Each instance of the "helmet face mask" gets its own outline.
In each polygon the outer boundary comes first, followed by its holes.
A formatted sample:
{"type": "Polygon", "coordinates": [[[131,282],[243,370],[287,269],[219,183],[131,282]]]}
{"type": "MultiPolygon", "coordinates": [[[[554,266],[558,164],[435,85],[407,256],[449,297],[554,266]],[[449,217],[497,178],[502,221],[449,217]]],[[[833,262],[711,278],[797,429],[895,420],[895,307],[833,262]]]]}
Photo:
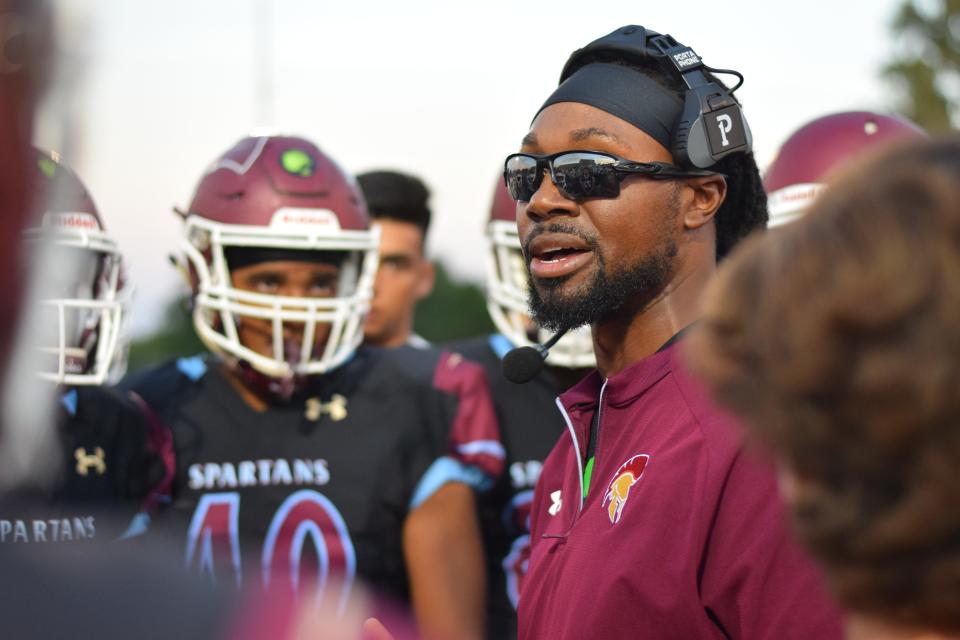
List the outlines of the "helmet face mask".
{"type": "Polygon", "coordinates": [[[377,263],[378,234],[374,231],[343,231],[326,238],[305,232],[297,233],[288,228],[275,229],[251,228],[246,225],[224,225],[191,214],[187,219],[183,249],[197,280],[193,317],[195,327],[202,341],[213,351],[234,359],[244,361],[263,374],[272,377],[322,374],[340,365],[350,357],[362,340],[362,322],[369,309],[377,263]],[[337,291],[334,297],[296,297],[260,293],[234,287],[226,254],[229,247],[338,251],[344,254],[339,270],[337,291]],[[272,354],[263,354],[242,343],[239,330],[244,317],[268,320],[272,325],[272,354]],[[292,324],[302,327],[299,353],[292,359],[283,336],[292,324]],[[314,346],[314,337],[320,324],[330,325],[329,335],[319,354],[314,346]]]}
{"type": "Polygon", "coordinates": [[[232,364],[244,363],[269,378],[284,379],[325,373],[348,361],[363,339],[363,323],[372,298],[379,243],[378,232],[370,228],[365,206],[353,180],[309,142],[300,138],[262,137],[244,139],[220,158],[201,180],[188,213],[184,214],[183,249],[194,293],[193,322],[201,342],[232,364]],[[337,285],[331,297],[292,296],[258,292],[236,286],[232,277],[237,268],[228,257],[239,249],[262,250],[266,256],[286,251],[322,253],[324,261],[330,256],[338,266],[337,285]],[[271,336],[267,350],[243,342],[243,323],[268,325],[271,336]],[[234,202],[222,194],[235,194],[234,202]]]}
{"type": "Polygon", "coordinates": [[[34,297],[39,312],[30,342],[39,350],[40,360],[37,372],[42,379],[65,385],[101,385],[123,374],[123,359],[117,359],[129,295],[121,257],[116,242],[106,233],[92,200],[75,174],[60,163],[55,155],[37,152],[39,174],[39,200],[46,209],[39,216],[39,225],[24,230],[24,241],[34,245],[39,260],[34,297]]]}

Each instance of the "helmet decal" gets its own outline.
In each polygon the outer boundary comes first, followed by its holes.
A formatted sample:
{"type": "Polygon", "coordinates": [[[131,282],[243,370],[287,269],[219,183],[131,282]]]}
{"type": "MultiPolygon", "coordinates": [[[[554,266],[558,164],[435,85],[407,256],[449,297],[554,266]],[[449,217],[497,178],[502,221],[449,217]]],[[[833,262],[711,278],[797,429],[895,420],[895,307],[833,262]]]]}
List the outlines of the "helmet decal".
{"type": "Polygon", "coordinates": [[[56,172],[57,166],[57,162],[51,157],[45,155],[41,155],[38,160],[38,167],[44,176],[48,178],[53,178],[56,172]]]}
{"type": "Polygon", "coordinates": [[[280,157],[281,166],[289,173],[303,177],[309,177],[315,172],[316,166],[316,162],[312,156],[304,150],[293,148],[283,152],[280,157]]]}
{"type": "Polygon", "coordinates": [[[207,172],[212,173],[220,169],[227,169],[239,175],[245,175],[259,158],[269,138],[265,136],[257,139],[252,149],[246,158],[240,163],[226,154],[216,161],[207,172]]]}

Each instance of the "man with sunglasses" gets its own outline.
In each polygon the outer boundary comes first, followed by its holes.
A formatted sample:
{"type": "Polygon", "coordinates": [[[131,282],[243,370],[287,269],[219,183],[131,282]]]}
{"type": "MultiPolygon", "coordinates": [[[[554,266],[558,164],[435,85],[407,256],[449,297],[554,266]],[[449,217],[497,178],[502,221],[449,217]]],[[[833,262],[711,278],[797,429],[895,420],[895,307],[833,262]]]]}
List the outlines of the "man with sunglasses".
{"type": "Polygon", "coordinates": [[[687,374],[680,353],[683,331],[696,321],[701,293],[721,260],[743,236],[766,225],[766,201],[739,105],[692,51],[668,37],[631,25],[574,52],[564,70],[560,86],[537,113],[518,153],[505,160],[505,181],[517,205],[518,231],[531,281],[529,301],[537,324],[558,332],[590,324],[598,369],[563,395],[557,401],[568,430],[548,456],[536,488],[531,515],[531,557],[519,598],[520,638],[838,638],[842,634],[837,613],[824,594],[818,574],[787,534],[771,468],[746,450],[739,431],[687,374]]]}

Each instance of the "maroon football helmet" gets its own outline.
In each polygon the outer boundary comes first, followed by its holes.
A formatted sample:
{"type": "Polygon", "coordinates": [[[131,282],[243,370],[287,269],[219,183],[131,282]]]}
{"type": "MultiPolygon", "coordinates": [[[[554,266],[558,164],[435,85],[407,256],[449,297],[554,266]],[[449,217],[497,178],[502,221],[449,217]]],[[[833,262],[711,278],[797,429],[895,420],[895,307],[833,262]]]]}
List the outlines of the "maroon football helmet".
{"type": "MultiPolygon", "coordinates": [[[[532,346],[531,331],[532,325],[528,308],[528,274],[517,230],[516,214],[517,202],[511,198],[503,179],[499,178],[496,184],[487,227],[488,250],[487,305],[490,316],[498,330],[515,346],[532,346]]],[[[581,327],[568,332],[550,349],[546,362],[552,366],[571,368],[588,368],[596,366],[590,327],[581,327]]],[[[539,342],[545,341],[551,336],[541,330],[537,332],[539,342]]]]}
{"type": "Polygon", "coordinates": [[[37,336],[29,342],[38,344],[44,360],[38,373],[42,378],[66,385],[99,385],[122,375],[126,359],[117,356],[122,351],[121,338],[124,327],[124,308],[128,298],[129,286],[124,276],[121,256],[116,243],[106,231],[99,213],[88,191],[75,173],[61,162],[58,154],[35,150],[31,170],[31,182],[35,185],[33,223],[23,233],[38,258],[34,277],[35,301],[43,310],[26,330],[37,336]]]}
{"type": "Polygon", "coordinates": [[[914,123],[898,116],[859,111],[833,114],[819,118],[803,126],[788,138],[767,170],[764,179],[770,215],[769,227],[777,226],[802,215],[822,189],[825,178],[833,169],[869,149],[905,139],[926,137],[926,133],[914,123]]]}
{"type": "Polygon", "coordinates": [[[235,362],[243,362],[271,379],[324,373],[348,359],[362,339],[362,324],[369,307],[377,261],[378,235],[370,227],[365,203],[354,181],[312,142],[299,137],[261,136],[244,138],[216,160],[201,179],[185,217],[183,249],[195,297],[194,324],[202,341],[213,351],[235,362]],[[267,250],[318,251],[333,255],[341,253],[338,289],[334,297],[316,298],[271,295],[234,288],[231,277],[230,249],[240,247],[267,250]],[[244,317],[270,319],[273,329],[273,356],[265,356],[240,343],[238,328],[244,317]],[[303,337],[294,354],[283,339],[284,323],[303,325],[303,337]],[[318,353],[314,341],[318,322],[331,324],[330,338],[318,353]]]}

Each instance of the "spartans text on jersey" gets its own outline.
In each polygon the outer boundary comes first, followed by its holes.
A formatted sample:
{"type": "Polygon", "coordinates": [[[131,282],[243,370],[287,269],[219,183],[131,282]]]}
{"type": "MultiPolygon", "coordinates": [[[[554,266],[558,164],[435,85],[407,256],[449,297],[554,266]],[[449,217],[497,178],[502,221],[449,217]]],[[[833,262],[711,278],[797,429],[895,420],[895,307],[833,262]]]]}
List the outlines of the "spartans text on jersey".
{"type": "Polygon", "coordinates": [[[259,486],[301,485],[320,486],[330,483],[330,475],[327,461],[323,459],[277,459],[244,460],[236,463],[230,462],[213,463],[213,462],[191,464],[188,470],[190,490],[204,490],[259,486]]]}
{"type": "Polygon", "coordinates": [[[69,542],[80,540],[92,539],[96,532],[94,516],[66,518],[16,520],[0,519],[0,543],[22,543],[69,542]]]}

